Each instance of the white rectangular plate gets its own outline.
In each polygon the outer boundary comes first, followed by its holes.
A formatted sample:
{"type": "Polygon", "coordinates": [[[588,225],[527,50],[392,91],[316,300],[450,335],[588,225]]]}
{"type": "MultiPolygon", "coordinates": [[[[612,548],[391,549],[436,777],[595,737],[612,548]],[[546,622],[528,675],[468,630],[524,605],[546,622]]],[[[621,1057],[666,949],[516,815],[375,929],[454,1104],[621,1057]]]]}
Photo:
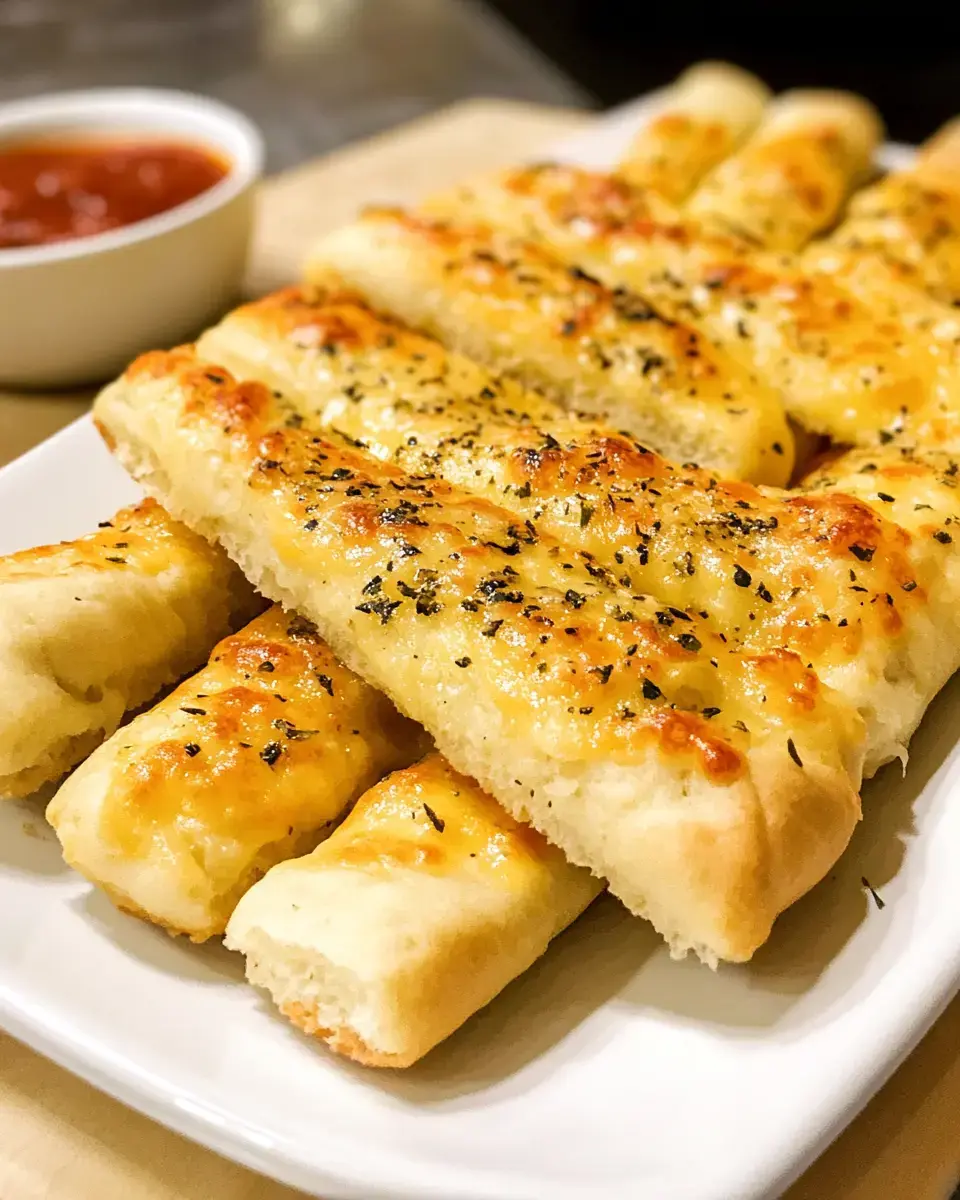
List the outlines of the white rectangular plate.
{"type": "MultiPolygon", "coordinates": [[[[838,870],[778,922],[770,942],[747,967],[724,967],[715,975],[692,961],[673,964],[651,930],[605,897],[556,942],[545,958],[422,1064],[406,1072],[371,1072],[338,1060],[290,1028],[242,978],[242,961],[219,947],[193,948],[120,913],[63,864],[39,801],[0,804],[0,1026],[151,1117],[254,1168],[331,1200],[543,1200],[732,1200],[778,1193],[850,1119],[927,1029],[960,984],[960,684],[955,680],[932,707],[914,741],[908,774],[889,767],[865,790],[865,818],[838,870]],[[866,877],[886,903],[879,909],[860,880],[866,877]]],[[[0,473],[0,553],[81,534],[137,494],[84,419],[0,473]]],[[[566,156],[598,166],[610,162],[642,111],[635,104],[562,149],[566,156]]]]}

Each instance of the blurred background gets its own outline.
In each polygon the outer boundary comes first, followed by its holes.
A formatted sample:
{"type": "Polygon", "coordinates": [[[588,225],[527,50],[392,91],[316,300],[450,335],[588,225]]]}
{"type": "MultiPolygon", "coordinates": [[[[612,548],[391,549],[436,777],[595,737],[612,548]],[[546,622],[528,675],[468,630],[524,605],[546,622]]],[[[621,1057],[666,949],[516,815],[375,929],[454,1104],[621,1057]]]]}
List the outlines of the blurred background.
{"type": "Polygon", "coordinates": [[[842,86],[861,91],[879,105],[895,140],[918,140],[960,109],[960,17],[947,5],[870,6],[840,3],[702,5],[649,4],[636,0],[263,0],[0,0],[0,100],[62,88],[128,84],[181,87],[217,96],[245,110],[266,132],[272,171],[471,96],[497,96],[554,104],[605,108],[666,82],[693,60],[724,56],[754,70],[776,88],[800,85],[842,86]]]}
{"type": "Polygon", "coordinates": [[[638,0],[501,0],[495,7],[606,107],[666,82],[695,60],[711,56],[728,59],[756,72],[775,90],[799,86],[841,87],[861,92],[879,106],[893,140],[918,142],[946,119],[960,112],[960,12],[954,3],[865,4],[839,0],[806,0],[802,5],[784,0],[739,0],[733,4],[647,3],[638,0]]]}
{"type": "Polygon", "coordinates": [[[596,102],[490,7],[467,0],[0,0],[0,101],[47,91],[101,85],[173,86],[212,95],[245,111],[266,133],[269,171],[274,171],[471,96],[499,96],[563,105],[588,105],[596,102]]]}

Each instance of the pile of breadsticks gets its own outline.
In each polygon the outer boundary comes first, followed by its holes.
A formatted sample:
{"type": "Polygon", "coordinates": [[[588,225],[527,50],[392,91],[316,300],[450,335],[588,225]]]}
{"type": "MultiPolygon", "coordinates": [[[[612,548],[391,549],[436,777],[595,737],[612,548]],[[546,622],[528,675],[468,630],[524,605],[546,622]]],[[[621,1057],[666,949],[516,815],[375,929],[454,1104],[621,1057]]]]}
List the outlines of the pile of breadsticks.
{"type": "Polygon", "coordinates": [[[862,99],[834,92],[769,93],[738,69],[706,64],[683,75],[611,174],[547,162],[472,181],[411,211],[373,210],[313,248],[305,283],[234,311],[191,346],[142,356],[96,400],[95,419],[107,443],[151,497],[77,542],[0,560],[0,677],[15,700],[0,717],[0,792],[23,795],[75,766],[47,809],[68,860],[127,910],[195,941],[223,935],[285,1015],[338,1051],[370,1065],[410,1065],[531,965],[604,886],[657,928],[675,954],[744,962],[767,939],[776,916],[831,870],[860,818],[860,781],[905,749],[930,700],[960,663],[960,573],[955,545],[960,427],[960,134],[948,126],[905,171],[874,178],[880,119],[862,99]],[[122,719],[176,682],[155,707],[122,719]]]}

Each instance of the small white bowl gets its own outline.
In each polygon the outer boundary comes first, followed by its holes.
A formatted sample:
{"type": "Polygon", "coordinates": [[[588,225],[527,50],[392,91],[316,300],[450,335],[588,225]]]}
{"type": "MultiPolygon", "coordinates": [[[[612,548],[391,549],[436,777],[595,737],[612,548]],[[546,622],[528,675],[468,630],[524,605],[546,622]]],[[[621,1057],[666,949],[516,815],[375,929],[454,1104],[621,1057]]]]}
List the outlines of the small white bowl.
{"type": "Polygon", "coordinates": [[[241,114],[212,100],[180,92],[136,89],[105,89],[57,94],[0,106],[0,143],[36,137],[159,136],[206,146],[230,163],[226,176],[206,192],[157,216],[106,233],[34,247],[0,249],[0,385],[28,388],[57,388],[101,381],[120,371],[133,356],[152,347],[167,347],[195,335],[237,297],[244,272],[252,227],[254,186],[262,168],[263,146],[258,130],[241,114]]]}

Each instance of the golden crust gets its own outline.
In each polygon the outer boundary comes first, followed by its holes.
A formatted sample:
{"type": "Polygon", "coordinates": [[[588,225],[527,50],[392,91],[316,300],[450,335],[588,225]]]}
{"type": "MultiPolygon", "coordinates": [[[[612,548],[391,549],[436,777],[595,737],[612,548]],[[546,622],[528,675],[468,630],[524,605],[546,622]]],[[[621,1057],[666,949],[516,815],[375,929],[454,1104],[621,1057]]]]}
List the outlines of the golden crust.
{"type": "Polygon", "coordinates": [[[695,467],[677,468],[624,435],[558,414],[555,408],[445,352],[440,346],[371,311],[357,294],[333,284],[285,291],[235,311],[201,340],[201,351],[243,376],[253,374],[282,391],[304,418],[348,435],[415,475],[433,474],[503,505],[611,571],[624,587],[651,593],[675,610],[661,609],[657,620],[680,631],[687,611],[700,613],[733,644],[763,651],[785,645],[813,667],[823,681],[843,691],[868,721],[867,771],[899,754],[930,696],[957,662],[957,647],[944,631],[952,627],[952,601],[937,584],[953,550],[930,536],[950,517],[931,514],[924,529],[867,487],[847,496],[819,485],[805,494],[774,492],[731,481],[695,467]]]}
{"type": "Polygon", "coordinates": [[[399,1054],[380,1053],[373,1050],[349,1028],[326,1028],[320,1024],[316,1006],[308,1006],[296,1000],[279,1005],[280,1012],[303,1032],[324,1042],[332,1051],[365,1066],[384,1068],[405,1068],[411,1066],[419,1056],[399,1054]]]}
{"type": "Polygon", "coordinates": [[[509,172],[431,202],[431,210],[460,219],[481,219],[540,240],[564,261],[576,263],[612,286],[625,285],[638,291],[667,314],[689,322],[783,395],[789,414],[804,428],[849,443],[870,444],[890,435],[944,394],[955,399],[960,393],[956,351],[948,352],[948,338],[932,353],[930,343],[918,338],[915,321],[901,319],[886,294],[877,308],[826,274],[806,270],[795,260],[755,250],[735,237],[705,236],[694,221],[662,221],[649,197],[614,177],[567,166],[548,164],[509,172]]]}
{"type": "Polygon", "coordinates": [[[768,249],[793,251],[834,222],[852,186],[865,177],[882,134],[882,124],[876,111],[864,99],[845,92],[812,91],[787,92],[771,103],[758,130],[739,152],[724,161],[693,195],[686,211],[707,229],[734,233],[768,249]]]}
{"type": "Polygon", "coordinates": [[[112,737],[71,776],[48,806],[48,817],[60,838],[67,861],[108,892],[123,908],[198,941],[221,933],[240,895],[275,862],[309,849],[329,832],[358,795],[385,772],[415,758],[425,745],[417,727],[399,717],[388,701],[340,665],[309,622],[274,607],[215,648],[206,667],[112,737]]]}
{"type": "Polygon", "coordinates": [[[0,559],[0,680],[4,694],[16,701],[6,704],[0,726],[0,795],[24,795],[64,774],[117,728],[125,712],[137,708],[202,661],[215,641],[258,608],[250,588],[226,556],[171,519],[153,500],[122,510],[93,533],[70,542],[23,551],[0,559]]]}
{"type": "Polygon", "coordinates": [[[746,656],[732,651],[696,616],[680,638],[657,621],[655,600],[629,593],[583,556],[569,554],[516,516],[432,480],[408,476],[300,427],[263,384],[237,384],[220,368],[191,362],[182,354],[144,357],[98,399],[96,412],[129,469],[205,532],[218,537],[268,593],[308,613],[343,659],[425,724],[452,763],[470,772],[518,817],[528,816],[576,862],[589,864],[635,909],[650,916],[677,949],[696,947],[707,957],[746,958],[767,935],[775,914],[813,882],[842,849],[857,818],[863,726],[854,712],[787,651],[746,656]],[[453,717],[465,705],[473,710],[470,723],[453,717]]]}
{"type": "Polygon", "coordinates": [[[960,138],[955,127],[947,127],[911,169],[891,173],[853,197],[846,218],[828,240],[831,246],[843,247],[862,257],[866,252],[880,257],[899,279],[925,290],[938,301],[954,306],[960,299],[960,163],[957,148],[960,138]]]}
{"type": "Polygon", "coordinates": [[[628,430],[679,462],[697,461],[735,477],[785,484],[792,466],[792,438],[779,396],[680,319],[665,320],[649,303],[623,289],[611,291],[580,269],[569,269],[531,243],[497,233],[481,225],[453,225],[391,210],[369,211],[360,221],[323,239],[315,249],[310,272],[321,280],[329,267],[377,304],[478,360],[506,371],[528,386],[555,396],[569,408],[589,411],[616,428],[628,430]]]}
{"type": "Polygon", "coordinates": [[[703,177],[734,150],[759,122],[771,94],[765,85],[750,73],[726,63],[705,61],[684,72],[672,86],[654,116],[638,131],[617,171],[635,187],[651,189],[675,204],[683,201],[703,177]]]}
{"type": "Polygon", "coordinates": [[[572,865],[534,830],[515,821],[473,781],[458,774],[436,753],[414,766],[389,777],[362,796],[342,825],[312,854],[274,869],[246,895],[228,924],[227,943],[247,955],[249,979],[267,988],[281,1012],[307,1033],[322,1038],[334,1051],[371,1066],[409,1066],[452,1032],[541,955],[553,937],[569,924],[599,893],[601,882],[572,865]]]}

